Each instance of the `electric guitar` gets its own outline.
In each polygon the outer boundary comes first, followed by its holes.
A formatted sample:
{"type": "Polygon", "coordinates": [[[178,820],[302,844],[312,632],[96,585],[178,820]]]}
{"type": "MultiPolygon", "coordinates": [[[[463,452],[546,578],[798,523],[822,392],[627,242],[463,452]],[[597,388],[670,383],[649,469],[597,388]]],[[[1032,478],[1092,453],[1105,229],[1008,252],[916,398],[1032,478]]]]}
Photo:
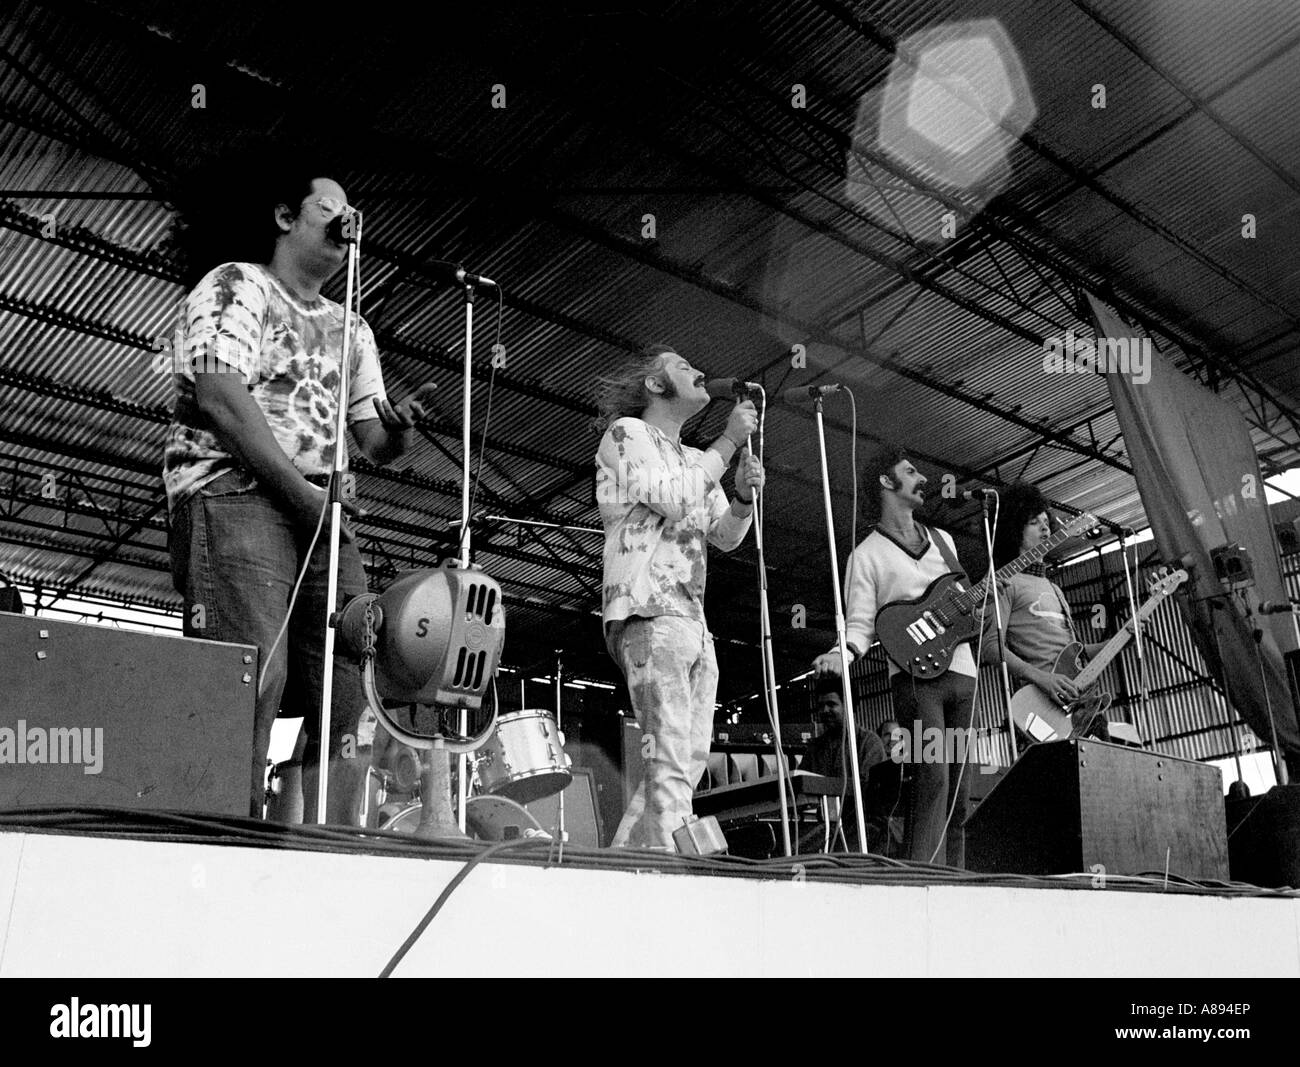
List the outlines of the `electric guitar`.
{"type": "Polygon", "coordinates": [[[1082,696],[1062,706],[1036,685],[1025,685],[1012,696],[1010,710],[1014,722],[1032,741],[1051,741],[1071,737],[1074,726],[1072,716],[1085,709],[1102,712],[1111,704],[1111,694],[1088,695],[1086,691],[1092,687],[1112,660],[1121,652],[1131,638],[1137,621],[1146,619],[1156,607],[1188,578],[1187,572],[1181,569],[1154,579],[1149,586],[1149,597],[1134,617],[1128,620],[1091,660],[1085,659],[1083,646],[1075,641],[1061,651],[1051,669],[1051,673],[1063,674],[1073,680],[1082,696]]]}
{"type": "MultiPolygon", "coordinates": [[[[902,670],[916,678],[925,679],[937,678],[949,669],[953,648],[978,636],[982,628],[981,608],[989,580],[988,575],[969,590],[961,588],[961,575],[950,573],[937,578],[918,599],[894,601],[880,609],[876,618],[876,636],[892,661],[902,670]]],[[[997,571],[993,578],[1002,581],[1039,562],[1051,551],[1069,539],[1097,525],[1097,520],[1088,513],[1072,519],[1039,545],[997,571]]]]}

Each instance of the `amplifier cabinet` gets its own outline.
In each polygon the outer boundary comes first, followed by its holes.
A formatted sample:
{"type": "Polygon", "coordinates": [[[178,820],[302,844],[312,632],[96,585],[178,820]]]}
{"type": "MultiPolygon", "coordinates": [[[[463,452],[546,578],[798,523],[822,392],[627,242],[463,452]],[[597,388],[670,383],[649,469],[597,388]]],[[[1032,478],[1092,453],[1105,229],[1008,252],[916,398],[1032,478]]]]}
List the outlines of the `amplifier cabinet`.
{"type": "Polygon", "coordinates": [[[1093,873],[1128,874],[1165,871],[1196,880],[1228,879],[1228,854],[1221,772],[1213,766],[1105,742],[1072,739],[1030,746],[966,821],[966,862],[973,871],[1032,874],[1093,873]]]}
{"type": "Polygon", "coordinates": [[[252,647],[0,613],[0,811],[41,806],[105,806],[248,816],[258,650],[252,647]]]}

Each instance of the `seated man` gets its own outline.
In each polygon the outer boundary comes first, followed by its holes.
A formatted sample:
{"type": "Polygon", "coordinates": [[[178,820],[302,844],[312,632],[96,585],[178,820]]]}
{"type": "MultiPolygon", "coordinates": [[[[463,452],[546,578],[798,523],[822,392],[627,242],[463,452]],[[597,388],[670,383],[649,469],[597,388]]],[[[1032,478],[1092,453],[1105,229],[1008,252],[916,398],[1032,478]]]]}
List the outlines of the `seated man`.
{"type": "Polygon", "coordinates": [[[881,854],[901,857],[904,836],[903,819],[908,806],[904,791],[909,785],[907,756],[908,749],[900,724],[893,718],[882,723],[877,732],[883,747],[885,759],[873,767],[868,784],[868,790],[864,797],[864,808],[869,824],[879,828],[882,839],[881,854]]]}
{"type": "MultiPolygon", "coordinates": [[[[815,682],[816,706],[814,724],[819,731],[808,746],[799,769],[846,780],[842,798],[843,822],[846,838],[852,849],[857,845],[852,790],[847,781],[847,748],[840,677],[826,674],[815,682]]],[[[858,745],[858,765],[865,814],[868,818],[868,848],[876,851],[873,836],[884,840],[882,833],[873,834],[872,813],[868,808],[869,786],[869,771],[886,760],[885,747],[879,735],[858,722],[856,726],[858,745]]]]}

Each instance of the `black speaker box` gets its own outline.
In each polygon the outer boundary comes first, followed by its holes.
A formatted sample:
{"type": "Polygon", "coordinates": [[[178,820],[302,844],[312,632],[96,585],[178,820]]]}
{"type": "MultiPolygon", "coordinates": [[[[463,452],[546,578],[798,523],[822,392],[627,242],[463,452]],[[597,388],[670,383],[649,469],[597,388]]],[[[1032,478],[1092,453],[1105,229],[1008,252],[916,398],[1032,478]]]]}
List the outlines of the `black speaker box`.
{"type": "Polygon", "coordinates": [[[248,815],[257,652],[251,647],[52,620],[34,616],[0,615],[0,811],[37,806],[99,806],[248,815]]]}
{"type": "Polygon", "coordinates": [[[1300,785],[1274,786],[1263,796],[1226,800],[1230,868],[1233,880],[1264,887],[1285,887],[1300,888],[1300,785]]]}
{"type": "Polygon", "coordinates": [[[1108,875],[1165,871],[1190,879],[1227,879],[1228,855],[1221,772],[1213,766],[1104,742],[1071,739],[1031,746],[987,796],[966,822],[966,863],[973,871],[1036,874],[1087,872],[1100,865],[1108,875]]]}

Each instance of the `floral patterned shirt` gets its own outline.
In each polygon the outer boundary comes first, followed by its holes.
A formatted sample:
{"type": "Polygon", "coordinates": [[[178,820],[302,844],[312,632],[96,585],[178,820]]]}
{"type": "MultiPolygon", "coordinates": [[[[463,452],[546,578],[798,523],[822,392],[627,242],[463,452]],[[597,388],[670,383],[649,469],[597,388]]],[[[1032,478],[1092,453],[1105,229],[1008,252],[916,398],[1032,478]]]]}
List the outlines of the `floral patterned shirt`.
{"type": "MultiPolygon", "coordinates": [[[[307,304],[290,294],[265,266],[247,263],[226,263],[209,272],[188,296],[183,309],[173,359],[175,411],[164,449],[164,482],[172,511],[198,489],[239,463],[224,450],[195,400],[195,364],[207,373],[238,373],[261,410],[276,440],[303,475],[327,475],[333,468],[336,400],[342,351],[343,307],[323,298],[307,304]]],[[[364,320],[360,321],[351,355],[348,423],[376,418],[372,399],[385,396],[374,336],[364,320]]]]}
{"type": "Polygon", "coordinates": [[[703,598],[706,578],[707,542],[727,552],[739,546],[751,524],[751,516],[735,517],[719,484],[726,466],[718,452],[685,446],[639,418],[617,419],[604,433],[596,458],[596,493],[605,531],[603,587],[603,621],[606,627],[632,617],[682,616],[704,623],[703,598]]]}

